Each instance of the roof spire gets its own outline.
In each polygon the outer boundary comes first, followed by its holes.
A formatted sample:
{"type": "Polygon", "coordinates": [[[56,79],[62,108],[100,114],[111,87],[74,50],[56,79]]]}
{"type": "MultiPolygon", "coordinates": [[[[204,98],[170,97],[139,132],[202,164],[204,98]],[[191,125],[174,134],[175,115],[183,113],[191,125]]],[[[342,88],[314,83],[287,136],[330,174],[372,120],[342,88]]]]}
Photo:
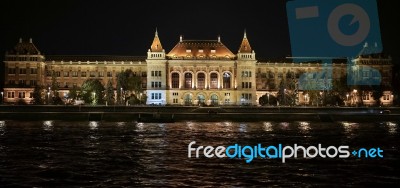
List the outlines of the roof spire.
{"type": "Polygon", "coordinates": [[[240,53],[252,53],[252,49],[248,40],[247,37],[246,28],[244,31],[244,36],[241,44],[239,50],[240,53]]]}
{"type": "Polygon", "coordinates": [[[160,40],[158,36],[158,32],[156,27],[156,29],[155,34],[152,45],[151,44],[151,49],[149,49],[153,52],[162,52],[163,50],[160,40]]]}

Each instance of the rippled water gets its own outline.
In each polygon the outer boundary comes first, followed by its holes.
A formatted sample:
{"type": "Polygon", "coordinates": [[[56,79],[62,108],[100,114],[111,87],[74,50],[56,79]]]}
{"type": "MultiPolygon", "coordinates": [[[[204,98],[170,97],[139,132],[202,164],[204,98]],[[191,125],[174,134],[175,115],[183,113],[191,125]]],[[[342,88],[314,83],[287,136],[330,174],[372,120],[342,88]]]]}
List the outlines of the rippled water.
{"type": "Polygon", "coordinates": [[[162,187],[203,186],[213,187],[282,186],[300,187],[317,186],[379,186],[383,185],[398,186],[400,181],[399,145],[400,141],[398,122],[366,123],[339,122],[333,123],[309,122],[263,122],[249,123],[219,122],[187,122],[159,124],[155,123],[111,122],[76,122],[54,121],[21,122],[17,121],[0,121],[0,186],[97,186],[157,186],[162,187]],[[187,146],[192,141],[197,141],[196,145],[226,146],[236,143],[243,145],[255,145],[259,143],[266,145],[278,144],[289,145],[297,144],[304,145],[347,145],[351,147],[381,147],[384,151],[384,159],[359,159],[352,157],[345,159],[324,159],[320,158],[308,159],[288,159],[284,164],[278,159],[256,159],[247,164],[243,159],[214,158],[210,159],[204,157],[188,159],[187,146]]]}

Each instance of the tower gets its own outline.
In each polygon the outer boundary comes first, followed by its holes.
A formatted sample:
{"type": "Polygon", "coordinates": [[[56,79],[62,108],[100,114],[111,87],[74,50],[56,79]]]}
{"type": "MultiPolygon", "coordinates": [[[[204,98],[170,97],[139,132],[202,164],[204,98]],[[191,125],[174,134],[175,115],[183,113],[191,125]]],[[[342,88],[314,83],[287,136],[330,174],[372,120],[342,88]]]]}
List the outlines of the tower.
{"type": "Polygon", "coordinates": [[[157,29],[156,29],[154,38],[150,48],[147,53],[148,55],[146,60],[147,64],[147,104],[151,104],[162,105],[166,104],[166,92],[167,84],[166,86],[167,80],[167,61],[165,55],[165,51],[162,46],[159,38],[157,29]]]}
{"type": "Polygon", "coordinates": [[[255,53],[252,49],[248,40],[246,31],[245,29],[243,38],[237,54],[237,60],[236,64],[237,68],[237,89],[238,87],[237,103],[243,105],[256,105],[256,74],[255,70],[256,64],[255,53]]]}

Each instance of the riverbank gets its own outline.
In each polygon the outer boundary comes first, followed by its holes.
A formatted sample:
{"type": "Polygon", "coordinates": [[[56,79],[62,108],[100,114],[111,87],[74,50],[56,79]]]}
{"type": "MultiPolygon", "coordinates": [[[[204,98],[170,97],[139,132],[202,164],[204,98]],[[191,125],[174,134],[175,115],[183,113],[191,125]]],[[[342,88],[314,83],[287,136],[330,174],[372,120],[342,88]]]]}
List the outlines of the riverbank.
{"type": "Polygon", "coordinates": [[[127,121],[150,122],[164,122],[187,121],[219,121],[223,120],[230,121],[323,121],[345,121],[368,122],[391,121],[400,121],[400,108],[360,108],[326,107],[245,107],[238,106],[222,107],[195,107],[173,106],[0,106],[0,120],[19,120],[24,121],[47,120],[89,121],[127,121]]]}

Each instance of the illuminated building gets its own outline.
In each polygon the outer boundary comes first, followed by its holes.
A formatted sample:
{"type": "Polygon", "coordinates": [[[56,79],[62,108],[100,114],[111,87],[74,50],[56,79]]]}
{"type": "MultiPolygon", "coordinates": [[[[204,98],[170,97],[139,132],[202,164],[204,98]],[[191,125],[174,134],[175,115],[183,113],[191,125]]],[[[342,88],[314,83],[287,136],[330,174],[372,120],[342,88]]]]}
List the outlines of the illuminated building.
{"type": "MultiPolygon", "coordinates": [[[[319,62],[307,62],[303,63],[258,61],[245,32],[237,53],[235,54],[224,45],[220,37],[215,40],[186,40],[181,36],[173,49],[167,53],[163,47],[156,31],[154,38],[146,57],[130,56],[82,56],[58,55],[44,55],[36,48],[31,39],[27,42],[20,39],[13,49],[7,52],[5,56],[5,78],[4,103],[14,103],[21,99],[28,103],[32,100],[35,85],[45,86],[43,97],[57,95],[61,97],[68,95],[68,91],[75,85],[79,87],[87,79],[98,79],[105,85],[111,79],[116,93],[122,88],[116,88],[116,75],[120,72],[130,68],[135,76],[141,76],[144,92],[147,96],[147,104],[166,105],[258,105],[258,100],[262,95],[277,96],[279,85],[289,79],[297,80],[302,73],[310,73],[320,71],[327,65],[319,62]],[[58,93],[51,91],[52,76],[59,88],[58,93]]],[[[368,76],[368,73],[362,72],[364,66],[370,66],[380,71],[382,78],[382,84],[390,86],[392,65],[391,58],[370,56],[360,56],[353,60],[361,72],[362,76],[368,76]]],[[[333,62],[331,76],[327,76],[323,82],[330,83],[346,75],[347,62],[333,62]]],[[[364,91],[359,99],[357,94],[351,100],[363,100],[365,105],[373,105],[374,101],[370,92],[364,91]]],[[[300,90],[296,93],[297,97],[296,105],[311,104],[307,93],[300,90]]],[[[384,91],[381,101],[382,105],[391,105],[393,97],[390,91],[384,91]]],[[[320,82],[319,78],[314,78],[315,82],[320,82]]],[[[345,103],[350,101],[348,95],[345,103]]]]}

